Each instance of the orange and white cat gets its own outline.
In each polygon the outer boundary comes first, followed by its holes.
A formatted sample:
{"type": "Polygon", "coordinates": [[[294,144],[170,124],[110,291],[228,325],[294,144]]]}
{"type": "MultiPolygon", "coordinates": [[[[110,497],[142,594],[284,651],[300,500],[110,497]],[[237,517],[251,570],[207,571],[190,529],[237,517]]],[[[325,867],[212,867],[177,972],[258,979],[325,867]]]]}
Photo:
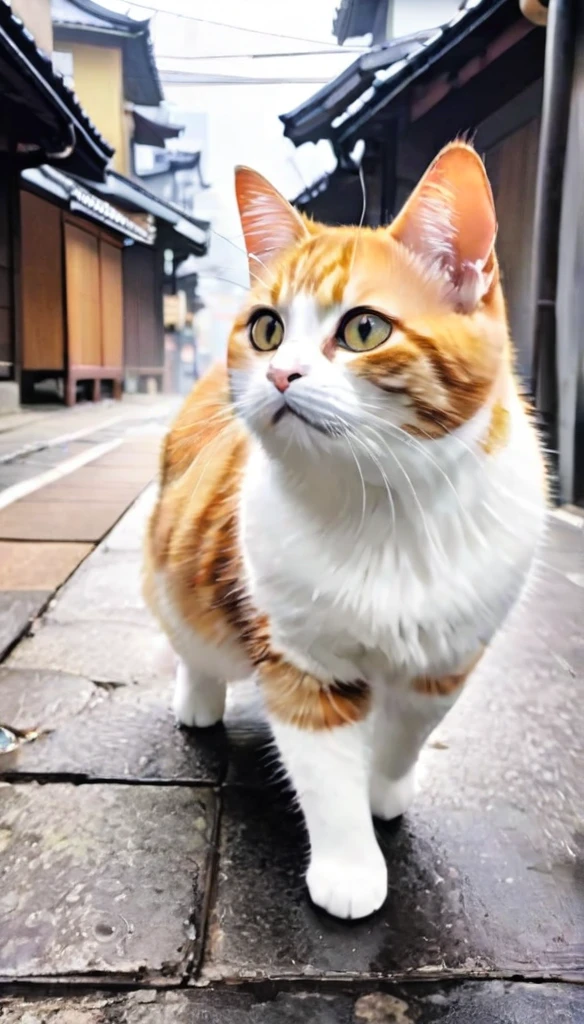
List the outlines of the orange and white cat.
{"type": "Polygon", "coordinates": [[[546,504],[545,472],[536,437],[513,376],[513,358],[495,250],[496,222],[492,195],[483,165],[473,148],[456,142],[439,155],[391,226],[375,229],[321,226],[302,218],[259,174],[242,167],[236,173],[237,198],[254,283],[231,333],[226,367],[217,367],[196,385],[167,438],[162,459],[160,493],[147,535],[146,596],[180,658],[173,709],[184,726],[211,726],[223,717],[226,682],[254,674],[262,690],[273,735],[307,821],[311,851],[306,883],[314,902],[340,918],[363,918],[383,905],[388,872],[375,836],[372,814],[388,820],[405,812],[414,795],[416,763],[421,745],[458,696],[468,675],[522,590],[542,528],[546,504]]]}

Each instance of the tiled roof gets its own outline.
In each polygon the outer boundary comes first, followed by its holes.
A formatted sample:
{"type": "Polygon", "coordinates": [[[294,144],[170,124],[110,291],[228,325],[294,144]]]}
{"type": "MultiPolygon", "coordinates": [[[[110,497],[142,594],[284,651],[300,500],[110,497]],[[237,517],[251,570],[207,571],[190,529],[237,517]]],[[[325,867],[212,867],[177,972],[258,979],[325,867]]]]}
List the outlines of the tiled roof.
{"type": "Polygon", "coordinates": [[[124,76],[125,98],[134,103],[146,106],[156,106],[163,101],[163,93],[156,63],[148,19],[138,20],[111,11],[90,0],[52,0],[52,20],[57,36],[80,32],[96,35],[120,37],[124,60],[124,76]]]}
{"type": "Polygon", "coordinates": [[[358,138],[358,132],[369,115],[393,101],[412,81],[473,31],[480,31],[481,25],[493,14],[503,8],[517,10],[517,0],[471,0],[448,24],[439,28],[396,39],[372,49],[360,57],[341,74],[294,111],[280,116],[285,127],[284,134],[297,145],[326,138],[336,142],[358,138]]]}
{"type": "Polygon", "coordinates": [[[90,119],[74,93],[66,86],[60,73],[53,69],[50,57],[38,48],[33,37],[20,20],[13,13],[10,6],[4,0],[0,0],[0,31],[18,52],[22,60],[24,74],[35,79],[37,87],[59,112],[63,116],[71,123],[75,131],[77,145],[83,140],[92,152],[95,160],[104,166],[115,152],[90,119]]]}
{"type": "Polygon", "coordinates": [[[165,230],[176,240],[176,234],[185,241],[190,251],[199,256],[205,255],[208,250],[210,226],[209,222],[200,219],[188,213],[177,205],[160,198],[127,177],[112,171],[107,175],[106,182],[92,187],[102,195],[128,210],[145,212],[156,218],[159,225],[159,233],[165,230]]]}
{"type": "Polygon", "coordinates": [[[149,24],[149,19],[139,20],[109,10],[89,0],[51,0],[52,19],[54,23],[62,24],[77,25],[105,30],[110,29],[132,35],[138,34],[146,29],[149,24]]]}
{"type": "Polygon", "coordinates": [[[152,246],[156,238],[156,230],[154,226],[144,227],[136,223],[101,197],[83,186],[76,180],[50,166],[43,166],[39,168],[24,171],[22,175],[24,180],[38,189],[51,194],[64,201],[72,212],[78,212],[131,239],[146,245],[152,246]]]}

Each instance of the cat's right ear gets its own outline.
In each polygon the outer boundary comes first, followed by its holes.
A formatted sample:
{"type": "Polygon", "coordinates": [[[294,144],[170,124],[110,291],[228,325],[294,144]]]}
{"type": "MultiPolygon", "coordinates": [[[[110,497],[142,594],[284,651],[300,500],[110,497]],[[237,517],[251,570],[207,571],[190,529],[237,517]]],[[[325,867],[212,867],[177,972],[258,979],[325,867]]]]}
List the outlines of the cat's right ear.
{"type": "Polygon", "coordinates": [[[235,173],[235,183],[236,195],[244,238],[252,274],[257,276],[258,264],[266,264],[281,252],[306,236],[307,230],[302,217],[280,193],[259,173],[245,166],[237,166],[235,173]]]}
{"type": "Polygon", "coordinates": [[[488,291],[494,276],[495,259],[494,248],[497,226],[494,200],[483,162],[472,147],[462,142],[454,142],[444,148],[424,175],[389,229],[392,236],[418,255],[431,267],[435,267],[450,278],[452,299],[461,310],[471,313],[488,291]]]}

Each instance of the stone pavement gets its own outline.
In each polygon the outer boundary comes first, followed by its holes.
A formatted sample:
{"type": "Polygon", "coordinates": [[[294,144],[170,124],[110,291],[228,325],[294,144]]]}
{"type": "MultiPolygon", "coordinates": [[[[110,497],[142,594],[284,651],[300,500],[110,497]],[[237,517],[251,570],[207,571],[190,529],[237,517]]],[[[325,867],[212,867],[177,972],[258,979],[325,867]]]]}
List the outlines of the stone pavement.
{"type": "Polygon", "coordinates": [[[169,400],[149,400],[76,407],[72,410],[51,409],[0,417],[0,657],[7,651],[46,604],[53,591],[63,583],[151,480],[156,464],[158,440],[169,412],[169,400]]]}
{"type": "MultiPolygon", "coordinates": [[[[584,517],[576,511],[550,518],[550,537],[541,557],[532,595],[514,615],[453,712],[431,739],[423,754],[421,792],[414,808],[401,822],[378,827],[390,868],[390,897],[378,916],[352,924],[333,920],[310,905],[302,883],[307,841],[285,786],[278,782],[257,694],[247,682],[232,690],[225,728],[193,733],[172,726],[170,669],[139,593],[140,538],[153,496],[151,486],[81,564],[0,666],[0,721],[19,734],[36,736],[0,758],[0,1019],[3,1024],[187,1024],[191,1023],[316,1024],[577,1024],[584,1021],[584,701],[584,517]]],[[[42,585],[54,589],[48,566],[42,585]]]]}

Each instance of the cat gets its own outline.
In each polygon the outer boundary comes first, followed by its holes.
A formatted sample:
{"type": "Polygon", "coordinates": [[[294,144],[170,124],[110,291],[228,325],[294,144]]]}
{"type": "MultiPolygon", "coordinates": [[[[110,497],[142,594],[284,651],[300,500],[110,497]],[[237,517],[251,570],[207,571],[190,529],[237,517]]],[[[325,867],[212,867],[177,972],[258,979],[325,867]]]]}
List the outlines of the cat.
{"type": "Polygon", "coordinates": [[[223,718],[226,682],[256,675],[276,744],[305,817],[311,845],[306,884],[313,902],[339,918],[362,918],[381,908],[387,893],[387,867],[375,837],[372,815],[388,820],[404,814],[414,797],[416,760],[426,738],[461,694],[465,681],[523,589],[546,518],[546,471],[534,428],[514,376],[513,357],[495,249],[496,215],[484,164],[471,146],[455,141],[440,153],[389,227],[322,226],[299,214],[260,174],[243,167],[236,170],[236,192],[253,285],[230,335],[227,365],[215,367],[195,385],[166,440],[161,461],[160,490],[146,541],[145,594],[180,659],[173,702],[177,720],[186,726],[209,727],[223,718]]]}

